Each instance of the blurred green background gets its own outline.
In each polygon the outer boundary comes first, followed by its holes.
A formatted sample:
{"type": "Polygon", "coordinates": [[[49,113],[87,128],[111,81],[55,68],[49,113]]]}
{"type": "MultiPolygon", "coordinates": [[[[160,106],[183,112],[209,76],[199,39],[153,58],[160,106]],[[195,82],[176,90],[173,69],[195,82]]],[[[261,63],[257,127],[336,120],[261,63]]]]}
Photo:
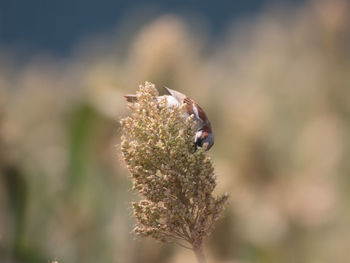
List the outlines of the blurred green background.
{"type": "Polygon", "coordinates": [[[55,55],[46,51],[28,55],[27,50],[0,44],[0,262],[91,262],[196,262],[192,252],[172,245],[164,245],[148,239],[139,240],[131,233],[134,222],[129,202],[138,198],[132,190],[127,171],[121,159],[119,119],[128,113],[122,94],[135,92],[140,84],[147,80],[153,82],[159,89],[164,85],[185,93],[205,108],[212,123],[216,139],[215,145],[209,153],[214,161],[218,180],[217,193],[230,192],[230,203],[205,247],[209,262],[262,263],[343,263],[350,262],[350,161],[350,3],[346,0],[315,0],[297,4],[272,5],[236,20],[213,41],[205,22],[185,18],[178,14],[159,14],[136,26],[140,20],[132,16],[123,24],[122,29],[80,41],[67,55],[55,55]]]}

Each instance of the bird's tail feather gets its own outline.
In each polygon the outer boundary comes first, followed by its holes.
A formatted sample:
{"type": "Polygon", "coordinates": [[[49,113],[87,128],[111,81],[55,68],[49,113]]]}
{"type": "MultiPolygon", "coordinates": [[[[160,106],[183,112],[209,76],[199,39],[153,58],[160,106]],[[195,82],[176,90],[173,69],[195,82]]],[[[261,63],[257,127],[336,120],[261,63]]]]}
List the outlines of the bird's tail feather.
{"type": "Polygon", "coordinates": [[[126,98],[127,102],[133,103],[137,101],[137,99],[136,95],[134,95],[128,94],[123,96],[126,98]]]}

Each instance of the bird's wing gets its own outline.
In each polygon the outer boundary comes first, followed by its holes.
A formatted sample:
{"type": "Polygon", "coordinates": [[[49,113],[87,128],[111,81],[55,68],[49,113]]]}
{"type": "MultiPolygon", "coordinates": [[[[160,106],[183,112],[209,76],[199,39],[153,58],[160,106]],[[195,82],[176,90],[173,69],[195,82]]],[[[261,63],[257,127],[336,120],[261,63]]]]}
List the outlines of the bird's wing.
{"type": "Polygon", "coordinates": [[[175,98],[181,103],[183,103],[184,99],[188,98],[187,97],[186,95],[177,91],[170,89],[166,87],[164,87],[169,94],[175,98]]]}
{"type": "Polygon", "coordinates": [[[207,116],[203,109],[194,101],[191,99],[190,99],[184,94],[174,90],[164,87],[169,93],[169,94],[175,98],[181,103],[186,104],[186,110],[189,115],[193,115],[192,114],[201,122],[201,125],[205,125],[205,124],[209,123],[208,117],[207,116]]]}
{"type": "Polygon", "coordinates": [[[197,119],[201,121],[202,124],[206,124],[208,122],[208,118],[206,114],[202,108],[194,101],[188,98],[185,98],[182,102],[186,104],[186,110],[190,115],[193,114],[197,119]]]}

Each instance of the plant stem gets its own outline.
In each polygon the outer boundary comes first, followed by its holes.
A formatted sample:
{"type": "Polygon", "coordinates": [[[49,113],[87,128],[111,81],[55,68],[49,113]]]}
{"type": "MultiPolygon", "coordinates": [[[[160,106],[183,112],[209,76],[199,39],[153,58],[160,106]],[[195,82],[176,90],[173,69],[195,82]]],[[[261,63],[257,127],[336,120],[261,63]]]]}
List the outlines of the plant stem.
{"type": "Polygon", "coordinates": [[[193,250],[195,254],[198,261],[198,263],[205,263],[207,262],[203,251],[202,245],[201,245],[194,247],[193,250]]]}

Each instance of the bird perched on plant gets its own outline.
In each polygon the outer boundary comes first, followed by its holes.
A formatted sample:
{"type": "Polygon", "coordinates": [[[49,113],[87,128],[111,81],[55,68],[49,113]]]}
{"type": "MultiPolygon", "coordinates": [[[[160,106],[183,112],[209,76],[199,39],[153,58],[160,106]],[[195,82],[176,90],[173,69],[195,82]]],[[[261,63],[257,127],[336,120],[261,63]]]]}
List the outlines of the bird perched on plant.
{"type": "MultiPolygon", "coordinates": [[[[193,100],[189,98],[184,94],[174,90],[164,87],[170,95],[165,95],[157,97],[159,102],[165,97],[167,101],[168,106],[173,106],[177,105],[180,106],[185,105],[185,110],[188,115],[193,115],[198,124],[198,127],[195,136],[195,150],[200,147],[206,146],[205,150],[209,150],[213,146],[214,142],[214,136],[212,131],[211,124],[206,114],[202,108],[193,100]]],[[[128,102],[133,103],[137,101],[136,95],[124,95],[127,101],[128,102]]]]}

